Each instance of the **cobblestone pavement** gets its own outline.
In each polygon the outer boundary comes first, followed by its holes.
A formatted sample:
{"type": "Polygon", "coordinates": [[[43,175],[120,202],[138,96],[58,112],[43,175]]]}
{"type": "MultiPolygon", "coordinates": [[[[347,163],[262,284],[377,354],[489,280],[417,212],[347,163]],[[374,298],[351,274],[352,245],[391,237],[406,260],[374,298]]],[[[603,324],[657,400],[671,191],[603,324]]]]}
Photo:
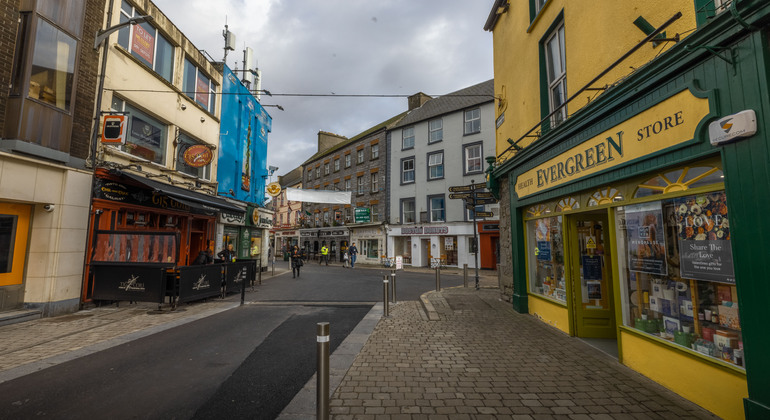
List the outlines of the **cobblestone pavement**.
{"type": "Polygon", "coordinates": [[[499,291],[494,289],[453,288],[425,294],[422,302],[404,302],[394,306],[390,317],[381,319],[329,402],[334,419],[474,419],[499,418],[532,419],[703,419],[715,416],[622,365],[615,359],[546,325],[530,316],[516,313],[508,303],[499,300],[499,291]]]}

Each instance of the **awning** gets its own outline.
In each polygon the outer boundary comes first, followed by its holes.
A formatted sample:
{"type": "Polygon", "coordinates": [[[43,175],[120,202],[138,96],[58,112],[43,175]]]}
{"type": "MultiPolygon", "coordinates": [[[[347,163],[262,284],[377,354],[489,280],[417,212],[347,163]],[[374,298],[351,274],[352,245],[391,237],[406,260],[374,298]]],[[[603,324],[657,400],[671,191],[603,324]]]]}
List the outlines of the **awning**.
{"type": "Polygon", "coordinates": [[[245,214],[246,209],[235,205],[217,197],[199,193],[189,190],[153,180],[142,175],[137,175],[123,171],[113,169],[112,173],[131,179],[148,187],[157,192],[165,194],[181,202],[191,206],[217,212],[223,211],[238,214],[245,214]]]}

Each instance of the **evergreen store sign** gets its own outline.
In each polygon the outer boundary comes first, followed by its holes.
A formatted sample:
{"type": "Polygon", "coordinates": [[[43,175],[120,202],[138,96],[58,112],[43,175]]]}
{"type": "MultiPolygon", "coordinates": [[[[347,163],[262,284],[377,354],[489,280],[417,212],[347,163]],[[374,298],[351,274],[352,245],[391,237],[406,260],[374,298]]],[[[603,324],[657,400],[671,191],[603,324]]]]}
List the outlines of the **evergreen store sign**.
{"type": "Polygon", "coordinates": [[[691,140],[698,125],[709,113],[708,99],[694,97],[689,90],[684,90],[652,108],[635,115],[622,123],[578,145],[517,177],[515,190],[519,199],[602,171],[691,140]]]}

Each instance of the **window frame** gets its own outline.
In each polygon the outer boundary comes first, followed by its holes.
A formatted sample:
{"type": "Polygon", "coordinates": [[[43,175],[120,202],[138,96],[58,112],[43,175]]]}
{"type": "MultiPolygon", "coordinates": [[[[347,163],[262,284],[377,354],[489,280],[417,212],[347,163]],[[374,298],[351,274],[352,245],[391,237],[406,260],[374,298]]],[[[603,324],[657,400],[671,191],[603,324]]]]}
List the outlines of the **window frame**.
{"type": "Polygon", "coordinates": [[[443,119],[439,117],[428,121],[428,144],[437,143],[443,141],[443,119]],[[434,122],[437,122],[441,125],[437,128],[432,127],[434,122]],[[434,133],[438,133],[437,139],[434,139],[434,133]]]}
{"type": "Polygon", "coordinates": [[[427,171],[426,175],[427,177],[427,181],[432,181],[444,179],[445,175],[445,171],[444,168],[445,164],[444,155],[444,149],[440,150],[434,151],[426,153],[426,163],[427,171]],[[434,156],[440,156],[441,162],[438,164],[431,164],[431,158],[434,156]],[[440,176],[432,176],[432,169],[439,168],[441,172],[440,176]]]}
{"type": "Polygon", "coordinates": [[[372,144],[370,148],[370,160],[374,160],[379,158],[379,144],[372,144]]]}
{"type": "Polygon", "coordinates": [[[186,56],[183,58],[183,65],[182,84],[184,93],[191,101],[205,109],[205,110],[211,114],[215,114],[217,85],[214,81],[186,56]],[[198,82],[200,77],[205,78],[208,83],[207,92],[207,104],[205,105],[198,100],[198,82]],[[194,70],[193,74],[189,74],[187,70],[194,70]],[[188,76],[193,79],[189,81],[188,76]]]}
{"type": "Polygon", "coordinates": [[[365,148],[361,148],[363,149],[357,150],[357,155],[356,164],[359,165],[364,163],[365,161],[365,148]]]}
{"type": "Polygon", "coordinates": [[[409,157],[405,157],[400,160],[400,185],[413,184],[416,182],[416,163],[415,156],[411,156],[409,157]],[[405,181],[404,176],[405,175],[404,164],[407,161],[412,161],[412,167],[408,172],[412,172],[412,179],[409,181],[405,181]]]}
{"type": "MultiPolygon", "coordinates": [[[[208,147],[209,145],[205,142],[195,138],[187,133],[180,131],[178,137],[178,143],[176,151],[176,159],[175,170],[204,180],[211,180],[211,165],[206,165],[202,167],[196,168],[188,166],[184,161],[184,154],[186,149],[183,149],[183,145],[186,140],[189,140],[190,146],[197,145],[203,145],[208,147]],[[185,171],[186,168],[189,168],[190,172],[185,171]],[[190,173],[196,169],[196,173],[190,173]],[[180,169],[180,163],[182,166],[180,169]]],[[[283,197],[281,197],[281,205],[283,205],[283,197]]]]}
{"type": "Polygon", "coordinates": [[[330,163],[326,162],[328,163],[324,163],[324,175],[327,176],[330,174],[330,163]]]}
{"type": "Polygon", "coordinates": [[[366,184],[364,180],[365,176],[363,175],[357,177],[357,195],[361,195],[365,194],[365,186],[366,184]]]}
{"type": "Polygon", "coordinates": [[[341,159],[337,158],[335,159],[334,160],[334,172],[338,172],[340,169],[340,160],[341,159]]]}
{"type": "Polygon", "coordinates": [[[469,175],[483,173],[484,169],[483,166],[484,162],[483,153],[483,142],[474,142],[474,143],[463,144],[463,175],[469,175]],[[469,162],[468,151],[467,150],[478,147],[479,151],[479,169],[474,171],[470,171],[468,163],[469,162]]]}
{"type": "Polygon", "coordinates": [[[407,150],[415,148],[415,128],[412,124],[412,126],[402,128],[401,132],[402,136],[402,145],[401,150],[407,150]],[[406,139],[411,139],[411,145],[407,146],[406,143],[406,139]],[[411,134],[407,136],[407,133],[411,134]]]}
{"type": "Polygon", "coordinates": [[[399,215],[399,220],[401,224],[413,224],[417,223],[417,219],[416,202],[415,197],[410,197],[406,198],[400,198],[399,215]],[[406,213],[404,210],[404,206],[407,202],[412,204],[412,221],[408,222],[405,218],[406,213]]]}
{"type": "MultiPolygon", "coordinates": [[[[554,105],[554,89],[558,88],[562,96],[562,104],[566,101],[568,92],[567,89],[566,68],[565,25],[563,17],[559,16],[551,27],[546,33],[542,39],[540,48],[543,59],[542,68],[542,93],[544,101],[543,107],[544,117],[552,112],[561,105],[554,105]],[[552,68],[554,64],[552,56],[549,49],[552,42],[555,38],[558,42],[560,66],[562,69],[558,75],[553,70],[554,76],[553,81],[551,78],[552,68]]],[[[568,117],[567,105],[563,105],[560,110],[549,119],[548,123],[551,130],[566,121],[568,117]]]]}
{"type": "Polygon", "coordinates": [[[446,222],[446,199],[445,194],[436,194],[434,195],[428,195],[427,198],[428,220],[429,223],[442,222],[446,222]],[[443,219],[434,219],[433,215],[434,211],[433,205],[433,200],[440,198],[443,203],[442,211],[443,215],[443,219]]]}
{"type": "Polygon", "coordinates": [[[476,106],[475,108],[467,109],[463,111],[463,135],[470,135],[477,134],[481,132],[481,108],[476,106]],[[476,112],[479,116],[475,116],[476,112]],[[468,118],[470,113],[470,119],[468,118]],[[473,127],[477,125],[479,127],[473,127]]]}
{"type": "MultiPolygon", "coordinates": [[[[135,25],[132,25],[122,28],[118,31],[118,44],[128,53],[150,69],[161,78],[172,84],[174,83],[175,65],[175,51],[176,47],[159,29],[148,22],[143,22],[135,25]],[[154,29],[154,44],[152,50],[152,63],[148,64],[146,58],[142,57],[139,53],[134,51],[132,39],[138,27],[149,33],[148,28],[154,29]],[[163,60],[158,60],[158,53],[159,47],[158,42],[162,38],[171,50],[171,55],[169,59],[169,63],[164,63],[163,60]],[[170,66],[168,77],[159,71],[157,66],[166,64],[170,66]]],[[[126,22],[130,19],[139,16],[136,7],[125,0],[122,0],[119,15],[120,24],[126,22]],[[126,7],[131,9],[129,14],[126,7]]]]}
{"type": "Polygon", "coordinates": [[[124,99],[114,95],[110,105],[110,109],[117,112],[125,112],[129,114],[129,121],[125,144],[113,146],[117,148],[121,151],[156,164],[165,167],[168,160],[167,148],[169,139],[169,125],[160,120],[156,117],[148,113],[129,103],[124,99]],[[160,144],[158,148],[162,153],[162,158],[160,161],[150,160],[143,156],[137,154],[131,153],[127,146],[135,143],[128,141],[133,138],[132,134],[133,126],[136,115],[153,121],[145,121],[146,124],[151,125],[156,122],[160,127],[160,144]],[[121,105],[115,108],[116,103],[121,105]],[[125,110],[130,108],[130,112],[125,110]]]}
{"type": "Polygon", "coordinates": [[[349,153],[345,155],[345,166],[343,167],[347,168],[351,167],[351,164],[352,158],[350,153],[349,153]]]}
{"type": "Polygon", "coordinates": [[[377,193],[379,192],[378,181],[378,173],[372,173],[370,176],[370,193],[372,194],[377,193]]]}

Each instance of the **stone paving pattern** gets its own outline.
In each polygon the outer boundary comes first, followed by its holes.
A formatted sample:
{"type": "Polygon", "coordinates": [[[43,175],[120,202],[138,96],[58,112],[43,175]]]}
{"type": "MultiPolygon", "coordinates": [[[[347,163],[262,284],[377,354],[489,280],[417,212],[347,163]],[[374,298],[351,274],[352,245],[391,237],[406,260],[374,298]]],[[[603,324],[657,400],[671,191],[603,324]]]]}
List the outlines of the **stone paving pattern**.
{"type": "Polygon", "coordinates": [[[380,321],[330,401],[332,419],[485,419],[490,418],[535,419],[701,419],[717,417],[622,365],[614,358],[531,317],[514,312],[509,303],[501,301],[499,289],[454,288],[425,294],[438,320],[432,321],[420,302],[402,302],[391,308],[391,316],[380,321]]]}

